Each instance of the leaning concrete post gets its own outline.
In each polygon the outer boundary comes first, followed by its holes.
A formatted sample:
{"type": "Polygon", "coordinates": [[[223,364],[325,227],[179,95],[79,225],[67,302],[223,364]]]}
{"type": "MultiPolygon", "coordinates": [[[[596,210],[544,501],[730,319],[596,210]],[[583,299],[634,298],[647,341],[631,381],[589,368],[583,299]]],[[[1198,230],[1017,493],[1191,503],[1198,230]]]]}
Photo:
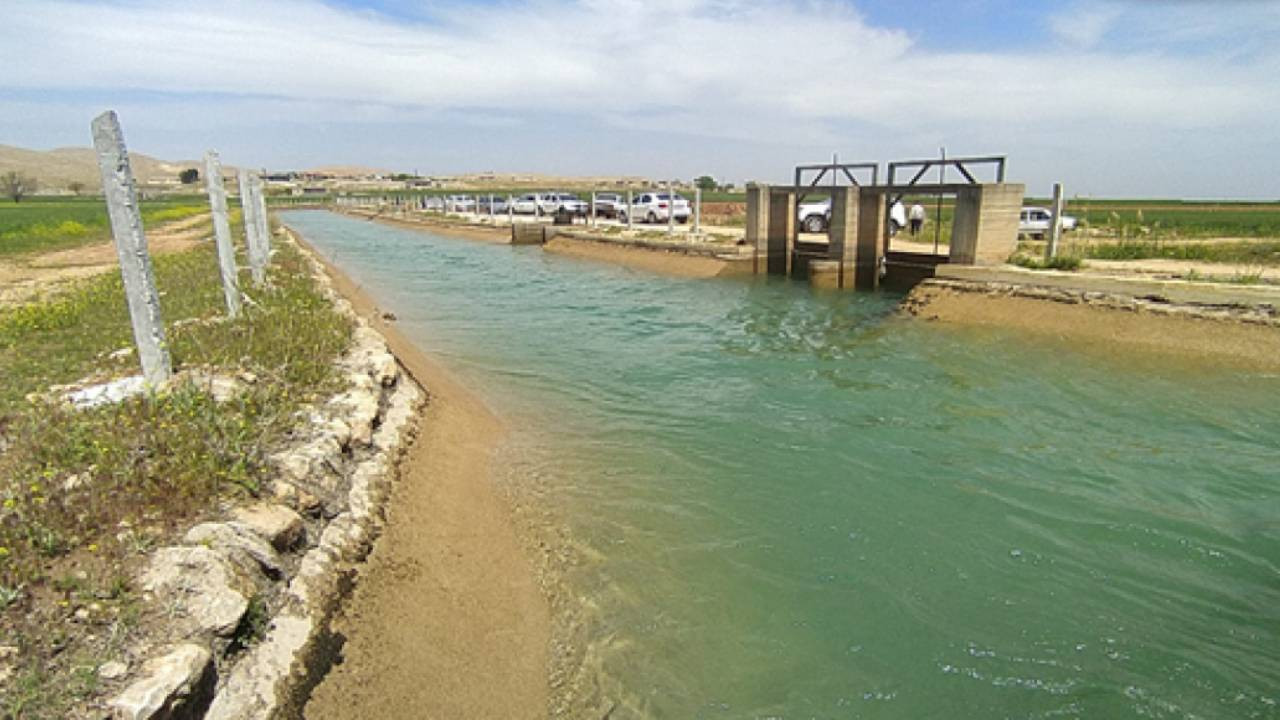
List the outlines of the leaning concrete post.
{"type": "Polygon", "coordinates": [[[695,187],[695,198],[692,229],[695,234],[700,232],[701,208],[701,193],[702,195],[701,187],[695,187]]]}
{"type": "Polygon", "coordinates": [[[122,132],[115,111],[107,111],[93,120],[92,129],[112,231],[117,251],[133,332],[146,382],[154,386],[171,379],[172,367],[164,330],[158,294],[137,198],[136,188],[122,132]]]}
{"type": "Polygon", "coordinates": [[[251,177],[247,170],[241,169],[238,176],[241,205],[245,230],[247,255],[249,262],[254,283],[259,286],[265,284],[265,269],[260,248],[262,243],[258,236],[259,226],[256,220],[257,204],[254,199],[251,177]]]}
{"type": "Polygon", "coordinates": [[[258,225],[259,249],[261,256],[260,260],[264,268],[269,262],[270,258],[271,242],[267,211],[265,203],[265,196],[264,183],[259,175],[252,173],[250,179],[254,199],[255,209],[255,221],[258,225]]]}
{"type": "Polygon", "coordinates": [[[633,226],[633,191],[630,189],[627,190],[626,201],[627,205],[626,210],[626,227],[630,230],[633,226]]]}
{"type": "Polygon", "coordinates": [[[215,240],[225,300],[229,317],[234,318],[241,313],[241,300],[238,287],[238,280],[234,252],[229,224],[225,189],[222,178],[222,170],[218,154],[213,151],[208,151],[205,158],[206,170],[206,187],[209,198],[215,235],[215,240]]]}
{"type": "Polygon", "coordinates": [[[670,180],[667,184],[668,204],[667,233],[668,237],[672,236],[674,231],[675,197],[674,185],[670,180]]]}
{"type": "Polygon", "coordinates": [[[1046,258],[1051,259],[1057,255],[1062,229],[1062,219],[1064,200],[1063,185],[1055,182],[1053,190],[1053,198],[1051,214],[1051,219],[1046,250],[1046,258]]]}

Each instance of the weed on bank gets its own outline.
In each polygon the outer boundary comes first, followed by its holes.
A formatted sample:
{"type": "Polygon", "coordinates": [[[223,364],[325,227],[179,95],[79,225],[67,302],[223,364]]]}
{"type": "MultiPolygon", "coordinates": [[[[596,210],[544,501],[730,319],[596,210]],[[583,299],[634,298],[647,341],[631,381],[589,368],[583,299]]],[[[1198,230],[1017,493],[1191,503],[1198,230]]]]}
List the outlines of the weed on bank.
{"type": "Polygon", "coordinates": [[[16,648],[19,661],[10,679],[0,681],[0,717],[63,717],[96,686],[96,669],[123,644],[137,615],[137,593],[131,578],[148,551],[216,510],[222,501],[242,501],[257,495],[267,479],[266,456],[288,438],[300,408],[341,389],[332,363],[349,345],[352,327],[317,290],[307,260],[291,245],[276,246],[268,289],[257,290],[244,278],[247,301],[242,317],[228,322],[212,242],[205,242],[192,251],[156,258],[155,269],[175,372],[193,370],[236,378],[242,389],[233,399],[218,403],[199,381],[95,409],[75,410],[47,389],[52,385],[118,378],[139,373],[120,275],[113,272],[89,279],[45,302],[0,308],[0,513],[0,644],[16,648]]]}

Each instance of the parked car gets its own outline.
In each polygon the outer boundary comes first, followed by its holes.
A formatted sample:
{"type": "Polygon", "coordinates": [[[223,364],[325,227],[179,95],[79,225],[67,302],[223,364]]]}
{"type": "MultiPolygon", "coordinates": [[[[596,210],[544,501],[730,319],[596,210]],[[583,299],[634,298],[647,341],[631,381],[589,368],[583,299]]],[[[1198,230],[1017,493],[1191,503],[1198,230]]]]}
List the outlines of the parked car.
{"type": "Polygon", "coordinates": [[[798,220],[803,232],[812,233],[819,233],[826,232],[829,226],[831,211],[831,201],[828,199],[823,201],[807,203],[803,203],[798,206],[798,220]]]}
{"type": "Polygon", "coordinates": [[[493,214],[505,214],[508,210],[506,197],[498,195],[482,195],[478,197],[477,206],[477,211],[482,214],[488,214],[492,211],[493,214]]]}
{"type": "Polygon", "coordinates": [[[634,220],[651,223],[666,222],[669,217],[680,223],[687,222],[691,214],[688,200],[677,194],[670,194],[666,192],[647,191],[634,198],[631,208],[620,211],[619,219],[625,221],[629,215],[634,220]]]}
{"type": "Polygon", "coordinates": [[[521,214],[533,214],[539,210],[539,194],[535,193],[526,193],[515,198],[512,202],[512,209],[514,213],[521,214]]]}
{"type": "Polygon", "coordinates": [[[597,193],[595,196],[595,211],[596,217],[617,218],[624,207],[626,203],[624,196],[616,193],[597,193]]]}
{"type": "Polygon", "coordinates": [[[548,214],[554,214],[558,212],[567,212],[574,215],[584,217],[588,214],[589,205],[573,194],[562,192],[544,194],[542,207],[544,212],[548,214]]]}
{"type": "Polygon", "coordinates": [[[445,200],[442,196],[426,196],[422,201],[422,207],[426,210],[443,210],[445,206],[445,200]]]}
{"type": "Polygon", "coordinates": [[[454,212],[474,212],[476,208],[476,204],[475,199],[469,196],[461,195],[451,195],[446,199],[447,210],[454,212]]]}
{"type": "MultiPolygon", "coordinates": [[[[1036,238],[1042,238],[1049,232],[1052,220],[1052,214],[1050,210],[1042,207],[1023,207],[1020,214],[1019,225],[1019,234],[1026,235],[1036,238]]],[[[1061,218],[1063,231],[1068,231],[1076,229],[1078,223],[1076,218],[1064,213],[1061,218]]]]}

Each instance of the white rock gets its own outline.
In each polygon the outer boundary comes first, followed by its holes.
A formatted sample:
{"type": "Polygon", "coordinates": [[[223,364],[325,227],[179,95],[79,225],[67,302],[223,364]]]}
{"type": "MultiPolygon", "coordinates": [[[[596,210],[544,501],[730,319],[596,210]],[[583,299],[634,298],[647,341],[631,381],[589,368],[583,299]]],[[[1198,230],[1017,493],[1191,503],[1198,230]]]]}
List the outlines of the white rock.
{"type": "Polygon", "coordinates": [[[124,378],[109,382],[93,385],[67,393],[65,397],[71,404],[80,409],[90,408],[108,404],[118,403],[128,398],[141,394],[147,390],[148,386],[144,377],[139,375],[124,378]]]}
{"type": "Polygon", "coordinates": [[[200,705],[212,690],[215,678],[211,652],[207,648],[193,644],[183,644],[164,656],[147,661],[142,668],[143,676],[110,702],[115,717],[124,720],[146,720],[163,718],[194,717],[200,705]]]}
{"type": "Polygon", "coordinates": [[[235,509],[232,514],[236,521],[247,527],[281,551],[292,548],[302,540],[304,535],[304,527],[302,517],[289,508],[278,504],[263,503],[235,509]]]}
{"type": "Polygon", "coordinates": [[[276,618],[267,637],[250,651],[249,655],[236,664],[204,717],[205,720],[243,720],[271,717],[277,706],[278,691],[287,679],[297,657],[311,637],[313,624],[309,617],[286,614],[276,618]]]}
{"type": "Polygon", "coordinates": [[[394,384],[398,376],[399,370],[395,357],[388,352],[383,351],[373,354],[370,359],[371,372],[375,381],[383,387],[389,387],[394,384]]]}
{"type": "Polygon", "coordinates": [[[282,573],[283,569],[280,558],[269,542],[253,528],[242,522],[218,523],[209,522],[197,525],[190,529],[184,537],[186,543],[202,545],[223,551],[233,557],[239,555],[254,563],[270,576],[277,577],[282,573]]]}
{"type": "Polygon", "coordinates": [[[97,673],[98,677],[105,680],[112,680],[119,679],[128,673],[128,665],[120,661],[110,661],[103,664],[98,668],[97,673]]]}
{"type": "Polygon", "coordinates": [[[143,578],[143,588],[154,594],[158,602],[169,608],[180,630],[189,636],[210,633],[222,636],[230,635],[236,628],[248,607],[248,600],[241,588],[251,587],[251,582],[239,577],[233,565],[212,549],[200,546],[162,548],[154,554],[143,578]]]}

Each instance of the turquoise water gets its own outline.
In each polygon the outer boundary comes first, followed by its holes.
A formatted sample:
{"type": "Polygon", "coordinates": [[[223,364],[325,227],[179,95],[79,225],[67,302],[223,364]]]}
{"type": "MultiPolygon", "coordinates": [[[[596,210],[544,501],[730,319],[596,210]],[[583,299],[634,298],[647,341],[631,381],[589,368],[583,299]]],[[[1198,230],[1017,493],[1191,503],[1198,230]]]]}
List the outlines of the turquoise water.
{"type": "Polygon", "coordinates": [[[517,248],[432,236],[323,213],[293,212],[284,219],[398,315],[400,327],[469,382],[512,427],[511,465],[565,521],[576,557],[565,578],[582,639],[570,713],[613,707],[612,718],[1280,717],[1280,378],[1232,370],[1186,367],[1156,358],[1128,357],[1000,333],[952,330],[895,315],[893,296],[821,294],[791,283],[674,279],[517,248]]]}

